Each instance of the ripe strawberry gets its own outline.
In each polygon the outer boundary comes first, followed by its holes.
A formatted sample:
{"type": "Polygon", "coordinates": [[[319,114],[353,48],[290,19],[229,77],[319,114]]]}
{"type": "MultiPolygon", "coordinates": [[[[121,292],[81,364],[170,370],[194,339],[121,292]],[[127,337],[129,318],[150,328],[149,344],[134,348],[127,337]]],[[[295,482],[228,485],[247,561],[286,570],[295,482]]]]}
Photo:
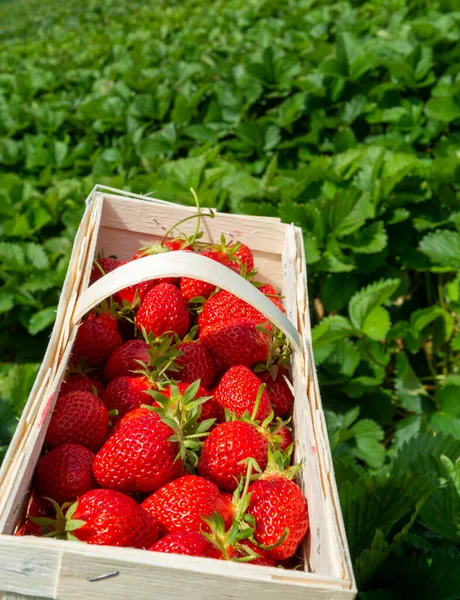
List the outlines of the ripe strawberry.
{"type": "Polygon", "coordinates": [[[153,333],[158,336],[170,331],[177,333],[179,337],[184,337],[187,332],[189,327],[190,319],[185,302],[177,288],[170,284],[163,283],[156,286],[149,291],[144,298],[138,311],[136,318],[136,325],[139,330],[145,329],[147,333],[153,333]]]}
{"type": "Polygon", "coordinates": [[[280,437],[280,441],[277,442],[278,447],[281,452],[285,452],[290,445],[291,445],[293,441],[292,433],[287,427],[283,426],[276,430],[275,434],[280,437]]]}
{"type": "MultiPolygon", "coordinates": [[[[218,415],[218,408],[217,404],[212,400],[214,399],[209,399],[201,404],[201,414],[198,419],[198,423],[208,419],[217,419],[218,415]]],[[[200,385],[194,398],[203,397],[211,396],[211,394],[205,387],[200,385]]],[[[180,394],[183,395],[188,387],[189,387],[190,383],[186,382],[180,382],[175,384],[179,390],[180,394]]],[[[168,385],[161,393],[168,398],[172,397],[171,396],[171,389],[168,385]]]]}
{"type": "Polygon", "coordinates": [[[219,514],[226,523],[230,524],[233,514],[232,503],[223,498],[219,490],[215,484],[201,477],[193,475],[186,475],[168,483],[150,496],[142,503],[142,507],[155,517],[160,525],[161,532],[165,534],[177,531],[191,531],[198,532],[202,530],[208,530],[200,516],[211,516],[215,513],[219,514]]]}
{"type": "Polygon", "coordinates": [[[259,378],[251,371],[247,367],[239,365],[231,367],[223,376],[220,381],[215,390],[214,397],[214,401],[220,406],[238,417],[242,417],[245,412],[252,416],[259,394],[260,399],[257,411],[253,418],[258,421],[263,421],[271,414],[271,406],[268,394],[265,390],[259,392],[262,384],[259,378]]]}
{"type": "Polygon", "coordinates": [[[284,314],[286,312],[281,300],[279,296],[274,287],[269,284],[265,284],[257,289],[266,295],[284,314]]]}
{"type": "Polygon", "coordinates": [[[218,365],[225,368],[234,365],[240,365],[251,366],[258,362],[266,362],[269,352],[269,344],[267,335],[257,330],[254,322],[244,318],[233,318],[205,327],[200,330],[199,339],[202,344],[214,357],[218,365]]]}
{"type": "Polygon", "coordinates": [[[253,254],[250,248],[242,243],[233,244],[228,247],[229,251],[230,251],[229,256],[230,262],[229,266],[234,270],[239,273],[242,271],[243,265],[245,266],[245,273],[249,273],[254,270],[254,259],[253,254]]]}
{"type": "MultiPolygon", "coordinates": [[[[212,292],[216,289],[215,285],[200,280],[183,277],[180,282],[180,292],[185,300],[190,301],[192,298],[199,297],[209,298],[212,292]]],[[[200,251],[198,254],[209,258],[226,266],[228,266],[228,261],[224,255],[211,251],[200,251]]]]}
{"type": "MultiPolygon", "coordinates": [[[[134,285],[126,287],[119,291],[114,294],[114,300],[122,307],[126,301],[129,305],[134,305],[136,298],[139,303],[148,291],[154,287],[157,283],[156,279],[151,279],[134,285]]],[[[131,261],[124,261],[120,263],[120,266],[128,263],[131,261]]]]}
{"type": "Polygon", "coordinates": [[[202,386],[208,389],[212,384],[218,372],[216,363],[209,351],[198,341],[187,341],[179,344],[178,349],[183,353],[174,360],[175,365],[179,366],[180,370],[172,375],[175,379],[182,381],[191,382],[200,379],[202,386]]]}
{"type": "Polygon", "coordinates": [[[118,413],[115,418],[112,418],[112,422],[116,422],[127,413],[135,408],[139,408],[141,404],[150,405],[152,402],[152,398],[146,391],[152,389],[152,385],[146,377],[132,377],[122,376],[114,379],[109,383],[102,398],[103,403],[109,411],[116,409],[118,413]]]}
{"type": "Polygon", "coordinates": [[[16,536],[32,535],[40,537],[44,534],[42,525],[33,522],[30,518],[41,517],[45,517],[49,516],[49,507],[50,503],[39,496],[34,488],[31,494],[28,503],[25,520],[15,533],[16,536]]]}
{"type": "Polygon", "coordinates": [[[225,322],[230,319],[242,318],[250,320],[256,325],[265,324],[268,319],[259,311],[240,298],[225,290],[221,290],[205,302],[201,313],[198,318],[198,322],[200,329],[215,324],[225,322]]]}
{"type": "MultiPolygon", "coordinates": [[[[142,248],[135,253],[132,260],[136,260],[144,257],[169,251],[182,250],[190,250],[192,249],[184,240],[166,240],[161,244],[154,244],[142,248]]],[[[174,285],[179,285],[180,278],[168,277],[156,279],[154,284],[167,283],[174,285]]]]}
{"type": "Polygon", "coordinates": [[[241,478],[247,475],[248,466],[243,461],[250,457],[255,459],[262,470],[266,468],[268,456],[268,440],[250,423],[239,421],[230,421],[218,425],[209,435],[204,443],[198,465],[200,475],[211,480],[221,489],[231,491],[236,489],[241,478]]]}
{"type": "Polygon", "coordinates": [[[228,548],[227,552],[231,559],[239,558],[247,556],[247,552],[248,548],[252,553],[258,554],[258,558],[254,558],[251,560],[245,562],[262,566],[275,566],[276,564],[274,560],[265,555],[265,552],[256,546],[248,540],[244,540],[241,544],[236,545],[233,549],[232,547],[228,548]]]}
{"type": "Polygon", "coordinates": [[[156,413],[146,408],[138,408],[129,412],[121,419],[112,435],[105,443],[96,455],[93,465],[94,474],[101,487],[120,490],[127,493],[142,492],[153,492],[169,481],[177,477],[182,467],[182,460],[177,458],[180,448],[178,442],[168,440],[176,433],[169,426],[164,423],[156,413]]]}
{"type": "Polygon", "coordinates": [[[219,553],[216,548],[198,532],[194,531],[176,531],[163,537],[154,544],[149,550],[159,552],[187,555],[211,558],[219,558],[219,553]]]}
{"type": "Polygon", "coordinates": [[[104,388],[102,384],[95,379],[90,378],[83,375],[76,374],[67,376],[65,381],[61,385],[58,397],[62,397],[68,393],[76,391],[83,391],[91,393],[102,399],[104,388]]]}
{"type": "Polygon", "coordinates": [[[131,498],[117,491],[104,489],[98,489],[87,492],[76,502],[76,510],[71,516],[72,520],[80,520],[86,523],[73,530],[72,534],[79,540],[91,544],[141,548],[146,549],[151,547],[158,537],[158,525],[153,517],[149,514],[131,498]]]}
{"type": "Polygon", "coordinates": [[[95,260],[91,272],[89,285],[91,285],[96,281],[100,279],[103,275],[108,273],[119,267],[122,263],[118,260],[114,258],[109,257],[107,258],[100,258],[95,260]]]}
{"type": "Polygon", "coordinates": [[[140,369],[141,367],[138,361],[148,364],[150,359],[148,350],[149,346],[145,341],[134,339],[126,342],[116,349],[109,358],[104,369],[104,378],[108,381],[120,376],[134,376],[134,371],[140,369]]]}
{"type": "Polygon", "coordinates": [[[109,417],[108,412],[101,400],[89,392],[69,392],[57,400],[45,437],[45,445],[50,449],[67,442],[79,444],[95,452],[102,446],[107,434],[109,417]]]}
{"type": "Polygon", "coordinates": [[[266,388],[274,413],[275,417],[282,417],[291,411],[294,401],[293,395],[285,379],[288,374],[286,369],[280,365],[273,373],[269,371],[258,372],[257,375],[260,380],[266,384],[266,388]]]}
{"type": "Polygon", "coordinates": [[[73,365],[77,365],[84,359],[86,367],[102,367],[110,356],[122,343],[122,339],[119,333],[116,319],[107,313],[93,316],[83,321],[79,327],[73,348],[71,360],[73,365]]]}
{"type": "Polygon", "coordinates": [[[258,543],[267,546],[275,544],[281,539],[287,528],[287,536],[281,544],[270,550],[265,550],[264,554],[275,560],[284,560],[294,555],[300,543],[308,530],[309,522],[307,503],[300,488],[292,481],[281,474],[273,474],[269,472],[260,479],[252,484],[249,489],[251,495],[249,507],[247,512],[254,517],[256,525],[254,537],[258,543]]]}
{"type": "Polygon", "coordinates": [[[83,446],[71,443],[65,443],[58,446],[43,456],[39,461],[36,468],[36,480],[37,492],[40,496],[53,499],[60,505],[66,502],[72,502],[86,492],[97,487],[92,470],[94,455],[90,450],[83,446]]]}

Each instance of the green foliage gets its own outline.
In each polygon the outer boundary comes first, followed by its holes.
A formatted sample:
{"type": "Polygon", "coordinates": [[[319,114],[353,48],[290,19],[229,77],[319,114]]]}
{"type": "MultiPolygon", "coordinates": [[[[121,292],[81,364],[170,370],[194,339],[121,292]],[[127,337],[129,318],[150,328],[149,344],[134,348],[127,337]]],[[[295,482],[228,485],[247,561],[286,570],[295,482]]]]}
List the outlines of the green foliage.
{"type": "Polygon", "coordinates": [[[338,484],[355,568],[364,600],[385,600],[412,597],[445,600],[459,597],[458,580],[459,517],[458,460],[460,453],[460,189],[460,74],[460,14],[453,0],[376,0],[367,2],[320,0],[215,0],[161,0],[153,2],[115,0],[27,1],[0,3],[0,268],[1,446],[4,451],[46,345],[84,199],[96,182],[190,204],[189,186],[195,187],[203,206],[241,213],[275,216],[303,227],[309,274],[314,351],[325,404],[338,484]]]}

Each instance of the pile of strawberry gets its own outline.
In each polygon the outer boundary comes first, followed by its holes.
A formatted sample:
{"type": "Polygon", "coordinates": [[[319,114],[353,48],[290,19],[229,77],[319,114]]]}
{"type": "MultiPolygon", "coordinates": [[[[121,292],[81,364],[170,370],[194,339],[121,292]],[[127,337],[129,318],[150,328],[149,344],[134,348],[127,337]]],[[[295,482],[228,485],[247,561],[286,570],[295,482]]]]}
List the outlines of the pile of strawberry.
{"type": "MultiPolygon", "coordinates": [[[[93,310],[79,327],[66,377],[61,387],[45,438],[43,454],[38,463],[27,515],[17,534],[67,538],[94,544],[124,546],[267,565],[289,565],[308,529],[307,502],[294,480],[298,467],[290,466],[292,435],[288,426],[293,400],[289,378],[289,347],[284,337],[262,314],[242,300],[203,281],[182,277],[148,281],[122,290],[93,310]]],[[[154,253],[184,250],[198,253],[218,261],[251,281],[283,311],[281,300],[272,286],[255,283],[254,259],[250,248],[240,243],[203,244],[195,237],[166,238],[162,243],[138,250],[132,261],[154,253]]],[[[91,284],[123,263],[111,257],[96,260],[91,276],[91,284]]]]}

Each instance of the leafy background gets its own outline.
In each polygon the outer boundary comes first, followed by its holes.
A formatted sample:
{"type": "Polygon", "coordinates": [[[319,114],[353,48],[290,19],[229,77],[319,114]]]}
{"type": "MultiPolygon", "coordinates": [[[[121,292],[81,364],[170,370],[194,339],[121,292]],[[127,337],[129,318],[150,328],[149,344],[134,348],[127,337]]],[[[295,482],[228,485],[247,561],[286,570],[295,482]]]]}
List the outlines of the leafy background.
{"type": "Polygon", "coordinates": [[[189,186],[196,188],[203,205],[240,213],[274,215],[300,225],[305,231],[315,351],[345,523],[362,600],[400,600],[404,598],[454,600],[460,597],[460,344],[458,309],[460,305],[460,125],[460,14],[456,0],[375,0],[371,2],[312,0],[183,0],[179,1],[67,0],[0,2],[0,452],[4,454],[45,349],[85,196],[96,182],[186,203],[190,202],[189,186]]]}

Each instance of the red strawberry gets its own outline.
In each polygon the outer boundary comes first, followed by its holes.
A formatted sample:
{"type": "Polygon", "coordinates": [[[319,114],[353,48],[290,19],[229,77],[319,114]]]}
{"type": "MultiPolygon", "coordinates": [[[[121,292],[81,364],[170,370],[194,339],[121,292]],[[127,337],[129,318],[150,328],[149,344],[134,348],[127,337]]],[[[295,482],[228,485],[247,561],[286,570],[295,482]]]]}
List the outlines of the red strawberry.
{"type": "MultiPolygon", "coordinates": [[[[207,299],[216,288],[216,286],[214,285],[200,280],[183,277],[180,282],[180,291],[184,299],[189,301],[193,298],[201,296],[207,299]]],[[[198,253],[215,261],[228,266],[228,261],[225,256],[212,251],[203,251],[198,253]]]]}
{"type": "Polygon", "coordinates": [[[182,465],[182,460],[177,458],[179,451],[179,444],[168,440],[174,435],[174,431],[162,421],[156,413],[146,408],[138,408],[129,412],[121,419],[112,435],[105,443],[96,455],[93,466],[94,475],[101,487],[116,489],[127,493],[142,492],[152,492],[179,475],[182,465]]]}
{"type": "Polygon", "coordinates": [[[307,503],[299,487],[292,481],[280,474],[268,474],[252,484],[249,489],[251,495],[249,507],[247,512],[255,518],[256,526],[254,538],[257,542],[266,546],[276,544],[282,537],[286,529],[288,529],[287,537],[282,543],[271,550],[265,550],[263,554],[275,560],[284,560],[294,555],[300,543],[308,530],[309,522],[307,503]]]}
{"type": "Polygon", "coordinates": [[[149,346],[145,341],[136,339],[127,341],[113,352],[106,364],[104,370],[104,378],[108,381],[120,376],[134,376],[134,371],[140,369],[141,367],[138,361],[148,364],[150,359],[148,350],[149,346]]]}
{"type": "Polygon", "coordinates": [[[291,411],[294,401],[293,395],[285,379],[288,373],[284,367],[279,366],[276,373],[272,373],[269,371],[258,372],[257,375],[260,380],[266,384],[266,388],[274,413],[275,417],[283,416],[291,411]]]}
{"type": "Polygon", "coordinates": [[[142,404],[151,405],[152,401],[151,396],[145,391],[152,389],[152,384],[144,377],[132,377],[122,376],[114,379],[109,383],[103,395],[102,400],[109,412],[115,408],[118,412],[115,419],[112,418],[112,422],[117,421],[128,412],[138,407],[142,404]]]}
{"type": "MultiPolygon", "coordinates": [[[[201,404],[201,414],[197,421],[200,422],[209,419],[217,419],[218,415],[218,408],[217,404],[212,400],[214,399],[209,399],[201,404]]],[[[194,398],[200,397],[204,397],[211,396],[211,394],[205,387],[200,385],[194,398]]],[[[182,396],[190,384],[186,382],[181,382],[175,384],[178,388],[182,396]]],[[[171,396],[171,391],[168,385],[161,393],[168,398],[172,397],[171,396]]]]}
{"type": "Polygon", "coordinates": [[[276,431],[276,435],[280,437],[280,441],[277,442],[279,449],[283,452],[292,444],[293,440],[292,433],[287,427],[283,426],[276,431]]]}
{"type": "Polygon", "coordinates": [[[266,284],[258,288],[261,292],[265,294],[284,314],[286,312],[281,300],[274,287],[269,284],[266,284]]]}
{"type": "Polygon", "coordinates": [[[79,327],[72,351],[72,364],[77,365],[84,358],[86,367],[102,367],[110,356],[122,343],[122,339],[119,333],[116,319],[106,313],[85,319],[79,327]]]}
{"type": "MultiPolygon", "coordinates": [[[[156,285],[157,281],[155,279],[151,279],[125,288],[114,294],[114,300],[122,306],[126,302],[133,305],[136,298],[140,301],[142,301],[146,293],[156,285]]],[[[120,266],[128,263],[131,261],[123,261],[120,266]]]]}
{"type": "Polygon", "coordinates": [[[225,322],[230,319],[243,318],[250,320],[257,325],[266,323],[267,319],[263,314],[243,300],[225,290],[220,290],[218,293],[204,303],[202,311],[198,318],[198,325],[202,328],[218,323],[225,322]]]}
{"type": "Polygon", "coordinates": [[[163,283],[156,286],[147,293],[142,302],[136,317],[136,325],[139,330],[145,329],[147,333],[153,332],[157,337],[168,331],[176,332],[179,337],[184,337],[187,332],[189,327],[190,319],[185,302],[177,288],[170,284],[163,283]]]}
{"type": "Polygon", "coordinates": [[[108,273],[119,267],[122,263],[118,260],[114,258],[109,257],[107,258],[102,258],[94,260],[94,262],[91,273],[89,285],[91,285],[96,281],[100,279],[103,275],[108,273]]]}
{"type": "Polygon", "coordinates": [[[62,397],[68,393],[76,391],[83,391],[91,393],[102,399],[104,391],[104,387],[99,381],[82,375],[69,375],[61,385],[58,397],[62,397]]]}
{"type": "Polygon", "coordinates": [[[163,537],[152,546],[149,550],[159,552],[187,555],[212,558],[216,558],[220,555],[216,548],[198,532],[192,531],[176,531],[163,537]]]}
{"type": "MultiPolygon", "coordinates": [[[[222,377],[214,392],[214,400],[221,408],[226,409],[239,418],[247,411],[251,417],[258,397],[260,388],[262,384],[259,378],[245,366],[233,366],[222,377]]],[[[267,393],[264,389],[261,394],[258,409],[254,418],[259,421],[263,421],[271,414],[271,404],[267,393]]]]}
{"type": "Polygon", "coordinates": [[[231,491],[235,490],[241,478],[247,474],[247,465],[241,462],[250,457],[254,458],[262,470],[266,468],[268,457],[268,441],[253,424],[240,421],[230,421],[218,425],[209,435],[204,442],[198,466],[200,475],[211,480],[221,489],[231,491]]]}
{"type": "MultiPolygon", "coordinates": [[[[186,243],[184,248],[180,248],[185,243],[180,240],[165,240],[162,245],[158,244],[153,244],[140,249],[134,255],[132,259],[133,260],[156,254],[165,252],[169,250],[171,251],[183,249],[183,250],[192,249],[186,243]]],[[[154,284],[167,283],[174,285],[179,285],[180,278],[168,277],[156,279],[154,284]]]]}
{"type": "Polygon", "coordinates": [[[153,517],[149,514],[131,498],[117,491],[104,489],[97,489],[88,492],[79,498],[72,520],[81,520],[86,523],[71,532],[79,540],[91,544],[141,548],[146,549],[151,547],[158,537],[158,525],[153,517]]]}
{"type": "Polygon", "coordinates": [[[251,366],[258,362],[266,362],[269,352],[269,344],[267,335],[257,330],[254,322],[244,318],[235,318],[220,322],[216,324],[205,327],[200,330],[199,339],[202,344],[214,357],[218,365],[225,368],[234,365],[240,365],[251,366]]]}
{"type": "Polygon", "coordinates": [[[174,360],[175,365],[182,367],[179,372],[173,373],[170,375],[178,380],[190,382],[200,379],[203,387],[208,388],[211,386],[217,374],[218,369],[215,360],[206,348],[198,341],[191,341],[189,342],[183,342],[178,345],[178,349],[183,353],[179,357],[174,360]]]}
{"type": "Polygon", "coordinates": [[[83,446],[71,443],[65,443],[58,446],[42,457],[39,461],[36,468],[36,475],[37,493],[43,497],[54,499],[60,505],[66,502],[72,502],[86,492],[98,486],[93,476],[92,465],[95,456],[90,450],[83,446]]]}
{"type": "Polygon", "coordinates": [[[223,498],[219,490],[215,484],[202,477],[191,475],[186,475],[168,483],[146,499],[142,504],[143,508],[153,515],[160,525],[161,531],[166,534],[176,531],[192,531],[197,532],[208,529],[200,516],[211,516],[215,513],[219,514],[225,522],[230,525],[233,514],[233,508],[231,502],[223,498]]]}
{"type": "Polygon", "coordinates": [[[243,265],[245,265],[245,270],[246,274],[247,274],[254,270],[254,259],[253,254],[250,248],[242,243],[238,243],[238,245],[233,244],[228,247],[230,251],[230,262],[229,266],[234,270],[239,273],[242,271],[243,265]],[[233,249],[237,247],[236,251],[233,249]]]}
{"type": "Polygon", "coordinates": [[[241,544],[237,545],[235,549],[231,547],[226,550],[231,559],[243,557],[249,555],[244,549],[249,549],[253,553],[257,554],[259,558],[254,558],[248,561],[250,564],[254,564],[262,566],[277,566],[274,560],[265,555],[264,551],[263,551],[248,540],[244,540],[241,544]]]}
{"type": "Polygon", "coordinates": [[[102,446],[107,434],[109,417],[108,412],[101,400],[89,392],[69,392],[57,400],[45,438],[46,447],[52,448],[67,442],[82,445],[95,452],[102,446]]]}
{"type": "Polygon", "coordinates": [[[16,536],[32,535],[39,537],[43,535],[43,530],[41,525],[30,520],[30,517],[49,517],[49,507],[50,503],[39,496],[35,490],[33,490],[29,499],[25,520],[15,533],[16,536]]]}

